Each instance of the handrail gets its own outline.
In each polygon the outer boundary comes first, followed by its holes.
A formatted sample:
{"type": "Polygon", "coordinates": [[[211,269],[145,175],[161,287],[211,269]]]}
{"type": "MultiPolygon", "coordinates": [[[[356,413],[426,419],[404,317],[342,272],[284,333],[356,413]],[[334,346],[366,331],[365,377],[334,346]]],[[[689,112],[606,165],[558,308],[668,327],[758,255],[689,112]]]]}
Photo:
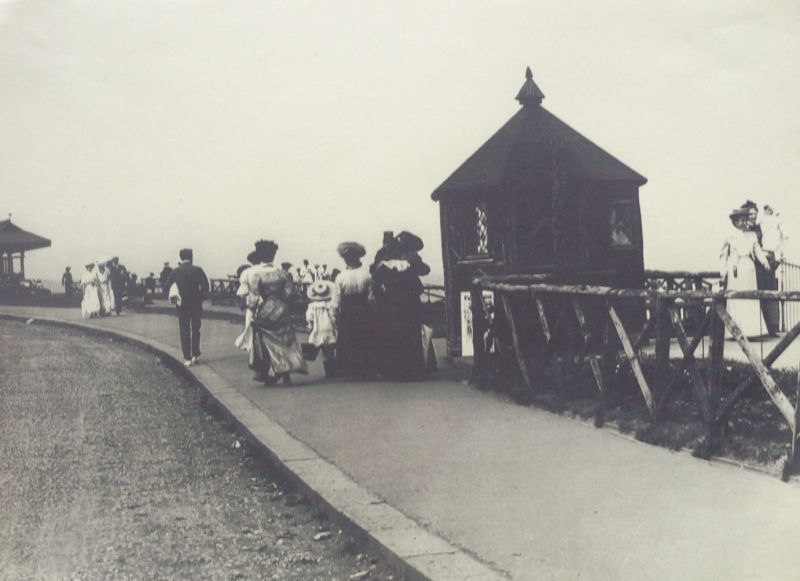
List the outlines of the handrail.
{"type": "MultiPolygon", "coordinates": [[[[508,360],[493,354],[513,353],[521,378],[529,389],[536,391],[545,383],[545,367],[553,363],[555,380],[562,385],[564,365],[590,365],[600,396],[596,418],[598,425],[604,421],[606,402],[620,361],[627,362],[653,421],[658,421],[679,377],[687,372],[707,427],[707,436],[704,446],[695,451],[706,458],[718,447],[732,410],[747,389],[760,383],[792,434],[782,476],[787,477],[800,458],[800,400],[791,402],[772,376],[770,367],[800,334],[800,322],[793,325],[766,357],[750,341],[733,316],[735,312],[727,302],[736,299],[790,301],[800,301],[800,290],[737,290],[638,288],[618,288],[602,285],[531,282],[516,285],[506,277],[482,275],[472,279],[470,328],[474,355],[473,378],[481,382],[491,375],[492,357],[508,365],[508,360]],[[725,336],[732,337],[745,356],[751,375],[722,400],[725,336]],[[654,337],[655,366],[652,375],[641,362],[641,349],[654,337]],[[706,375],[695,353],[705,338],[710,338],[706,375]],[[670,369],[670,353],[675,339],[682,355],[676,371],[670,369]],[[495,291],[492,309],[484,301],[483,290],[495,291]],[[639,302],[639,308],[629,308],[631,302],[639,302]],[[686,318],[686,311],[692,311],[692,317],[686,318]]],[[[694,273],[684,278],[697,279],[708,273],[694,273]]]]}

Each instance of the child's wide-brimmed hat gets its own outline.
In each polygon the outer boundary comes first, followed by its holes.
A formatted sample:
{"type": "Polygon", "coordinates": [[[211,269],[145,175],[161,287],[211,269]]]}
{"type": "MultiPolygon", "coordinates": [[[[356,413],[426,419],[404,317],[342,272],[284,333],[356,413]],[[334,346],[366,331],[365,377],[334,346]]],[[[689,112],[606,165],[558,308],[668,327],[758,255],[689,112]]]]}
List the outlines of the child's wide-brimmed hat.
{"type": "Polygon", "coordinates": [[[337,246],[337,251],[340,256],[344,258],[360,258],[366,255],[366,251],[364,246],[356,242],[343,242],[337,246]]]}
{"type": "Polygon", "coordinates": [[[323,280],[318,280],[310,286],[307,292],[307,296],[310,301],[324,301],[329,300],[333,297],[334,289],[334,285],[332,282],[323,280]]]}

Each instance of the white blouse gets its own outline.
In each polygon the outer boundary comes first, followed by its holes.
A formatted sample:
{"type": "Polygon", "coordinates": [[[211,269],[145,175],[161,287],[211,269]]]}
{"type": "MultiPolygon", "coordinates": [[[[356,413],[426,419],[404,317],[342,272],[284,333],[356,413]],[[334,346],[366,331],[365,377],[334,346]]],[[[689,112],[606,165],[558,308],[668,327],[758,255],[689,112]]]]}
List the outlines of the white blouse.
{"type": "Polygon", "coordinates": [[[366,267],[356,269],[347,269],[337,275],[335,283],[341,296],[364,294],[372,297],[372,279],[366,267]]]}

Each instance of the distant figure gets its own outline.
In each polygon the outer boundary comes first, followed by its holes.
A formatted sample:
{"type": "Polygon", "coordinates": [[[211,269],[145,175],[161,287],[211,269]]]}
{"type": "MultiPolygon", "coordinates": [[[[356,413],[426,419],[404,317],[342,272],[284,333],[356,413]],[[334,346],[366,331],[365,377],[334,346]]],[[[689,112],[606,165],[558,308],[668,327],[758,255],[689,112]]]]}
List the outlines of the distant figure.
{"type": "Polygon", "coordinates": [[[166,294],[172,285],[176,285],[181,299],[176,305],[181,345],[185,365],[190,366],[199,362],[201,354],[200,344],[201,338],[200,333],[203,301],[209,294],[209,281],[202,268],[193,265],[193,250],[186,248],[179,251],[180,262],[177,268],[171,272],[164,285],[166,294]]]}
{"type": "Polygon", "coordinates": [[[124,268],[119,262],[119,258],[114,256],[108,264],[109,279],[114,297],[115,311],[117,316],[121,315],[122,311],[122,302],[126,284],[124,268]]]}
{"type": "Polygon", "coordinates": [[[429,267],[420,259],[418,253],[423,247],[422,240],[407,231],[402,233],[387,241],[376,256],[376,263],[372,265],[375,302],[377,345],[378,351],[377,360],[382,374],[389,379],[408,381],[421,379],[424,370],[422,332],[422,310],[420,298],[424,288],[419,278],[430,271],[429,267]]]}
{"type": "Polygon", "coordinates": [[[144,281],[144,286],[147,294],[151,295],[155,295],[156,283],[154,273],[150,272],[148,277],[144,281]]]}
{"type": "Polygon", "coordinates": [[[101,258],[97,262],[97,273],[98,293],[101,307],[100,312],[101,316],[108,316],[115,312],[115,303],[114,294],[111,287],[110,274],[107,268],[109,260],[101,258]]]}
{"type": "Polygon", "coordinates": [[[73,278],[71,272],[71,267],[67,266],[63,275],[61,282],[65,290],[65,295],[67,299],[71,299],[73,295],[73,278]]]}
{"type": "Polygon", "coordinates": [[[253,315],[252,325],[253,333],[251,366],[256,373],[255,378],[267,385],[274,385],[280,378],[286,385],[291,383],[290,372],[307,373],[306,364],[301,350],[296,338],[290,315],[288,300],[292,295],[294,288],[287,274],[281,269],[275,267],[273,263],[278,246],[270,240],[261,240],[256,242],[253,257],[259,263],[241,273],[239,295],[252,298],[248,301],[253,315]]]}
{"type": "Polygon", "coordinates": [[[336,370],[337,376],[359,379],[369,377],[374,371],[374,344],[375,340],[374,325],[370,304],[373,298],[372,279],[367,269],[362,268],[361,258],[366,254],[364,247],[357,242],[344,242],[338,246],[337,251],[346,264],[346,270],[338,274],[335,279],[339,297],[339,312],[337,323],[337,339],[336,370]]]}
{"type": "Polygon", "coordinates": [[[333,300],[336,292],[336,286],[329,281],[318,280],[309,288],[307,295],[309,302],[306,314],[306,320],[311,330],[308,340],[309,344],[318,351],[321,350],[323,354],[323,362],[326,378],[331,378],[334,373],[334,362],[337,338],[336,325],[336,304],[333,300]]]}
{"type": "MultiPolygon", "coordinates": [[[[756,260],[769,270],[769,264],[759,243],[756,233],[750,229],[750,212],[748,208],[742,207],[732,212],[729,216],[734,227],[733,231],[724,244],[721,254],[722,265],[721,272],[722,284],[728,290],[757,290],[756,260]]],[[[739,326],[746,337],[760,336],[767,330],[759,302],[755,300],[743,299],[728,299],[726,309],[739,326]]]]}
{"type": "Polygon", "coordinates": [[[171,267],[169,262],[164,262],[164,265],[160,273],[159,280],[161,285],[162,293],[167,296],[169,289],[167,285],[167,281],[170,277],[173,271],[171,267]]]}
{"type": "Polygon", "coordinates": [[[101,306],[99,296],[97,274],[94,272],[95,264],[91,262],[85,265],[85,272],[82,277],[80,282],[83,295],[81,305],[81,310],[83,318],[87,319],[101,316],[101,306]]]}
{"type": "Polygon", "coordinates": [[[299,274],[300,274],[298,281],[300,285],[302,293],[306,293],[308,288],[315,280],[315,274],[312,268],[310,267],[308,259],[303,259],[303,265],[299,274]]]}

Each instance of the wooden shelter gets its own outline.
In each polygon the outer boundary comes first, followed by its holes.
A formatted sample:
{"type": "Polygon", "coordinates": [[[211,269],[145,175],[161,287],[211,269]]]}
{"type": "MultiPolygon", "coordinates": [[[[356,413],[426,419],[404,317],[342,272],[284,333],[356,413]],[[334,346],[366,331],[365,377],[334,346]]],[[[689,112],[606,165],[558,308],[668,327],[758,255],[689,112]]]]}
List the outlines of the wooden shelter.
{"type": "Polygon", "coordinates": [[[528,67],[525,82],[516,97],[521,106],[519,111],[432,193],[432,199],[439,202],[447,308],[448,353],[452,356],[461,355],[461,295],[468,290],[475,274],[519,274],[550,273],[572,281],[628,287],[643,287],[644,275],[639,189],[647,180],[550,113],[541,105],[544,95],[534,81],[528,67]]]}
{"type": "Polygon", "coordinates": [[[32,250],[51,246],[50,240],[24,230],[12,223],[10,214],[7,220],[0,221],[0,277],[6,277],[15,274],[15,260],[19,262],[16,272],[24,279],[25,273],[25,252],[32,250]]]}

